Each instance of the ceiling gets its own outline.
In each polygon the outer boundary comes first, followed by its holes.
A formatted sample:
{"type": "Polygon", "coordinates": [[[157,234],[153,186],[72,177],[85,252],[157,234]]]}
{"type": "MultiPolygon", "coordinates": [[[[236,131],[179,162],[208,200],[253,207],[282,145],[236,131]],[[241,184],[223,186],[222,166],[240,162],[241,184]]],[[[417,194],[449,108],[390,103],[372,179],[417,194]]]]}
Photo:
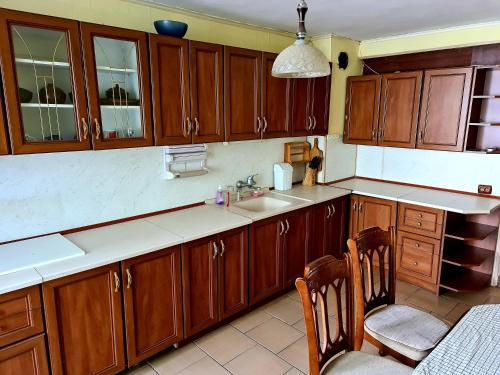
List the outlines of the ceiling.
{"type": "MultiPolygon", "coordinates": [[[[500,21],[500,0],[312,0],[308,0],[309,10],[306,19],[306,26],[310,35],[336,34],[358,40],[364,40],[417,32],[488,22],[500,21]]],[[[296,0],[145,0],[157,4],[189,10],[212,16],[285,31],[295,32],[297,27],[296,0]]]]}

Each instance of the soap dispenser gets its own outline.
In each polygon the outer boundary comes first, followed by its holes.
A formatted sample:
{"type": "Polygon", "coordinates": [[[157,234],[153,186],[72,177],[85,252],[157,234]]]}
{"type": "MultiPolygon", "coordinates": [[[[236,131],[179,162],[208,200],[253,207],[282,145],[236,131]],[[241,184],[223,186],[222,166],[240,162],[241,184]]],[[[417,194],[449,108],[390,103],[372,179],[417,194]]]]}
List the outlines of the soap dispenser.
{"type": "Polygon", "coordinates": [[[215,199],[215,203],[219,205],[223,205],[225,204],[224,193],[222,185],[219,185],[217,190],[215,199]]]}

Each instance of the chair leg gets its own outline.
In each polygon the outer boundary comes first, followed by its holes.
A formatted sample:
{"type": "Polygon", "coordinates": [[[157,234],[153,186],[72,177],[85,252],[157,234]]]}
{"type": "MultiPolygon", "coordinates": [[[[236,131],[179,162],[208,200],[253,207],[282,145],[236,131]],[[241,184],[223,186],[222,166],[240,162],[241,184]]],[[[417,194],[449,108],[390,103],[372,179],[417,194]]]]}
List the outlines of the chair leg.
{"type": "Polygon", "coordinates": [[[378,352],[379,356],[383,356],[382,357],[386,356],[386,354],[383,348],[379,348],[378,352]]]}

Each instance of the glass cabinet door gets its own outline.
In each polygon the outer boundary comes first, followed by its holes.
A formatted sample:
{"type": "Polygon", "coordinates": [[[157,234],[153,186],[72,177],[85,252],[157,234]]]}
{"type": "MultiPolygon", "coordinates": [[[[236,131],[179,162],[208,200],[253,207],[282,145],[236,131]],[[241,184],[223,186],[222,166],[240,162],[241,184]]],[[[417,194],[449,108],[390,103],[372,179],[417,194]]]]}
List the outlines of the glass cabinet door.
{"type": "Polygon", "coordinates": [[[83,74],[79,39],[78,22],[45,16],[34,16],[30,14],[2,9],[0,13],[0,30],[2,73],[6,106],[12,142],[13,153],[25,153],[82,150],[90,148],[83,82],[83,74]]]}
{"type": "Polygon", "coordinates": [[[151,107],[147,46],[147,38],[146,33],[106,26],[83,23],[81,29],[83,39],[85,66],[87,77],[87,87],[93,132],[94,148],[99,149],[148,146],[153,144],[151,121],[151,107]]]}
{"type": "Polygon", "coordinates": [[[3,155],[8,154],[8,145],[6,129],[4,119],[5,119],[3,109],[3,104],[1,98],[0,99],[0,155],[3,155]]]}

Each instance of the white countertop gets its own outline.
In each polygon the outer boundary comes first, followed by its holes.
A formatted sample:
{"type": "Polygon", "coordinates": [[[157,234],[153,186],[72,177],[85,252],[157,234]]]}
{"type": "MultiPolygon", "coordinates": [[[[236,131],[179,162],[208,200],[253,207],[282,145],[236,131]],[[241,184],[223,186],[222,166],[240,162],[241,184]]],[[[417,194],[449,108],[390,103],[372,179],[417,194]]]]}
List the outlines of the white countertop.
{"type": "Polygon", "coordinates": [[[285,195],[293,197],[312,201],[316,204],[320,203],[341,197],[350,194],[350,191],[343,189],[332,187],[333,186],[318,185],[311,187],[300,185],[295,185],[291,190],[281,191],[274,190],[273,192],[274,194],[285,195]]]}
{"type": "Polygon", "coordinates": [[[406,203],[435,208],[462,214],[489,214],[500,206],[500,200],[491,198],[448,192],[437,190],[401,185],[390,183],[353,178],[353,179],[333,184],[333,187],[346,189],[356,194],[391,200],[406,203]]]}
{"type": "Polygon", "coordinates": [[[6,293],[42,283],[42,276],[33,268],[23,270],[0,276],[0,295],[6,293]]]}

